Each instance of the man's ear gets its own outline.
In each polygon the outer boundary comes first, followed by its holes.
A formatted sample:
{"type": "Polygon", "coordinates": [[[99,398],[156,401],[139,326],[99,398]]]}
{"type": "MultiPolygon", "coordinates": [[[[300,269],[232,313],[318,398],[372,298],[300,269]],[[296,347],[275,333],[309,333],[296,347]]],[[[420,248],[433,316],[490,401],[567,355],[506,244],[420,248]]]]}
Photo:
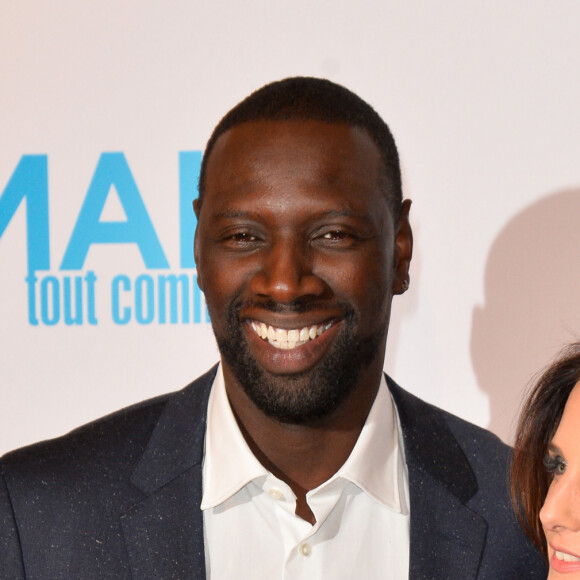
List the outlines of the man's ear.
{"type": "Polygon", "coordinates": [[[202,274],[200,266],[199,251],[199,226],[200,212],[201,206],[199,198],[193,201],[193,210],[197,220],[197,224],[194,236],[194,259],[196,264],[197,274],[197,283],[200,289],[203,291],[203,287],[202,274]]]}
{"type": "Polygon", "coordinates": [[[409,220],[409,214],[412,201],[408,199],[403,201],[401,207],[397,233],[395,239],[395,246],[394,263],[395,273],[393,283],[393,294],[402,294],[409,288],[409,268],[412,257],[413,247],[413,239],[412,232],[409,220]]]}
{"type": "Polygon", "coordinates": [[[198,221],[199,219],[200,212],[201,206],[200,199],[198,198],[196,198],[193,202],[193,211],[198,221]]]}

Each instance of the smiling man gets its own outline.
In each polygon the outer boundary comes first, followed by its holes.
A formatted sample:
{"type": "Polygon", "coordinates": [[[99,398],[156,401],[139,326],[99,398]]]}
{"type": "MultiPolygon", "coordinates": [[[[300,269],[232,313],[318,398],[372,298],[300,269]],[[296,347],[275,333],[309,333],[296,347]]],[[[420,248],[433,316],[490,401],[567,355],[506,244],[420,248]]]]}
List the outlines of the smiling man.
{"type": "Polygon", "coordinates": [[[183,390],[116,413],[61,438],[9,454],[2,460],[3,480],[0,493],[0,577],[75,578],[441,578],[544,578],[546,571],[540,556],[523,536],[509,508],[506,480],[507,447],[491,434],[418,400],[382,374],[392,298],[408,289],[412,242],[408,200],[403,200],[397,150],[388,127],[369,105],[343,87],[321,79],[292,78],[263,87],[229,112],[216,127],[204,154],[196,212],[195,259],[221,357],[220,364],[183,390]]]}

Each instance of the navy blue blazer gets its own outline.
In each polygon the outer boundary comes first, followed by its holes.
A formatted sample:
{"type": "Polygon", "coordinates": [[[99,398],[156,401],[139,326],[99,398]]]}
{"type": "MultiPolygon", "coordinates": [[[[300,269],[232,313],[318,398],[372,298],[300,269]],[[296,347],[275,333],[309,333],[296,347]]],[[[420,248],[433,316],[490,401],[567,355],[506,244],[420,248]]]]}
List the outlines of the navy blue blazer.
{"type": "MultiPolygon", "coordinates": [[[[180,579],[205,577],[203,522],[200,506],[202,495],[202,464],[207,402],[215,368],[180,391],[149,400],[90,423],[61,438],[36,444],[7,454],[0,461],[0,576],[1,580],[33,579],[180,579]]],[[[547,571],[539,553],[529,544],[514,518],[508,501],[506,467],[510,449],[489,433],[420,400],[387,379],[401,419],[409,476],[411,513],[410,536],[410,579],[545,579],[547,571]]]]}

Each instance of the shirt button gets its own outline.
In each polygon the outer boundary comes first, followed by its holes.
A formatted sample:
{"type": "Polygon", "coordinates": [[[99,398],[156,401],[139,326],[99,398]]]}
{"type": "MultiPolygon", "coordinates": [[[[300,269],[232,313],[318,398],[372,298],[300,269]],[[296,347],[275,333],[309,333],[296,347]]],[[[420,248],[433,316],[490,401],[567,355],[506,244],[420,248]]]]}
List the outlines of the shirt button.
{"type": "Polygon", "coordinates": [[[272,498],[276,500],[280,500],[284,497],[283,496],[282,492],[277,489],[273,488],[271,488],[268,492],[268,493],[270,496],[272,498]]]}
{"type": "Polygon", "coordinates": [[[311,546],[307,543],[305,542],[301,544],[300,543],[299,550],[300,554],[304,556],[308,556],[311,554],[312,550],[311,546]]]}

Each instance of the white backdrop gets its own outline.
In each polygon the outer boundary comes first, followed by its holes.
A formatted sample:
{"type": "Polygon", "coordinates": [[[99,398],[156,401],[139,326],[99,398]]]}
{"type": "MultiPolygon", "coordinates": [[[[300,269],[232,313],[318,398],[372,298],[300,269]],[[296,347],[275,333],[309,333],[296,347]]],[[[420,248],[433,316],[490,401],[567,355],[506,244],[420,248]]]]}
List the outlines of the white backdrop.
{"type": "Polygon", "coordinates": [[[371,103],[390,124],[400,148],[406,195],[414,200],[412,212],[416,246],[409,293],[396,299],[385,367],[405,388],[508,439],[526,380],[566,342],[580,337],[580,268],[577,255],[580,244],[580,4],[575,0],[513,1],[374,1],[170,0],[166,2],[0,0],[0,453],[43,438],[52,437],[130,403],[183,386],[218,360],[200,298],[192,292],[188,322],[159,322],[158,276],[185,275],[191,285],[194,275],[183,249],[192,233],[182,206],[196,195],[190,183],[197,156],[218,119],[245,95],[266,82],[296,74],[323,76],[349,87],[371,103]],[[137,243],[120,243],[129,223],[148,235],[137,243]],[[101,222],[127,221],[111,234],[101,222]],[[82,214],[83,203],[93,203],[93,213],[82,214]],[[102,234],[117,243],[96,243],[102,234]],[[159,269],[159,249],[168,267],[159,269]],[[81,311],[75,311],[77,296],[83,301],[81,311]],[[67,247],[75,256],[65,262],[67,247]]]}

